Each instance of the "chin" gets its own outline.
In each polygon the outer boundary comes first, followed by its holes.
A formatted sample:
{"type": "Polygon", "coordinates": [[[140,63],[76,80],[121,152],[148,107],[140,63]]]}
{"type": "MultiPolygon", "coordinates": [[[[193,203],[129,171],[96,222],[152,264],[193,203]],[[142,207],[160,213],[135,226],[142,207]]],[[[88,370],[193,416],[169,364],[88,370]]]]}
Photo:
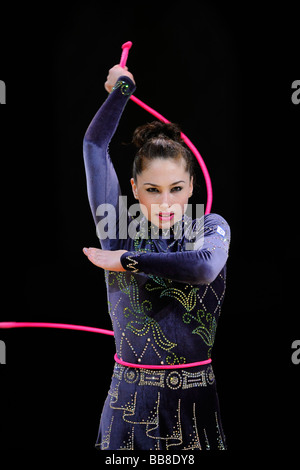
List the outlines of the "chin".
{"type": "Polygon", "coordinates": [[[170,216],[166,217],[160,216],[156,216],[154,221],[153,219],[152,222],[152,223],[159,227],[161,229],[168,229],[172,227],[177,221],[181,219],[182,218],[175,215],[177,214],[173,214],[170,216]]]}

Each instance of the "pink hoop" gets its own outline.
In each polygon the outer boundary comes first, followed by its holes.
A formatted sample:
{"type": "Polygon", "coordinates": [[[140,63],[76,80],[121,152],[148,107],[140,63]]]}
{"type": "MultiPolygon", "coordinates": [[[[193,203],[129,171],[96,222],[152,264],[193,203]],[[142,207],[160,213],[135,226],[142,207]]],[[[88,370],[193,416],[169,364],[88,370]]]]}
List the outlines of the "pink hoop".
{"type": "MultiPolygon", "coordinates": [[[[197,149],[187,136],[183,133],[181,133],[181,137],[186,144],[192,152],[196,158],[201,168],[205,181],[206,185],[207,197],[207,201],[205,210],[205,214],[209,214],[211,210],[212,203],[213,197],[213,193],[211,179],[208,170],[204,161],[201,155],[197,149]]],[[[159,120],[166,123],[171,122],[165,118],[165,117],[133,95],[129,97],[133,101],[138,105],[154,116],[159,120]]],[[[120,62],[120,66],[124,68],[127,60],[129,51],[132,46],[132,42],[128,41],[122,45],[122,50],[123,50],[120,62]]]]}
{"type": "Polygon", "coordinates": [[[25,327],[51,328],[77,330],[97,333],[114,336],[114,332],[112,330],[108,330],[92,327],[79,325],[65,324],[57,323],[23,322],[0,322],[0,328],[5,329],[25,327]]]}
{"type": "MultiPolygon", "coordinates": [[[[78,325],[55,323],[33,322],[0,322],[0,329],[5,329],[25,327],[51,328],[77,330],[97,333],[114,336],[114,332],[110,330],[78,325]]],[[[202,170],[205,179],[207,192],[207,202],[205,212],[205,214],[209,214],[211,209],[212,201],[212,186],[210,176],[204,161],[199,152],[185,134],[181,133],[182,138],[186,144],[194,154],[202,170]]],[[[117,363],[131,367],[161,369],[193,367],[197,365],[202,365],[210,363],[211,359],[204,361],[182,365],[166,366],[155,366],[147,365],[147,366],[136,364],[127,363],[117,358],[117,355],[114,356],[117,363]]],[[[148,112],[153,115],[159,120],[166,123],[170,122],[159,113],[131,94],[130,99],[148,112]]],[[[127,61],[129,51],[132,46],[132,42],[128,41],[122,45],[122,53],[120,62],[120,66],[124,68],[127,61]]]]}
{"type": "Polygon", "coordinates": [[[151,369],[178,369],[187,368],[205,365],[211,363],[212,361],[213,360],[209,359],[202,361],[192,363],[173,365],[149,365],[130,363],[118,358],[117,354],[115,354],[114,357],[115,362],[116,362],[121,365],[128,367],[134,368],[151,369]]]}

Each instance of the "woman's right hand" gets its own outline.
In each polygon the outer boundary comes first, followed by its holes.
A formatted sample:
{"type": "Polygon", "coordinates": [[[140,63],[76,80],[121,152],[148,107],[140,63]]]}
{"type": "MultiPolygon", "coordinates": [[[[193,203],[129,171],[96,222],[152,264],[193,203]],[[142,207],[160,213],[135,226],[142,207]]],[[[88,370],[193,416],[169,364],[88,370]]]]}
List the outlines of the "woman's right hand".
{"type": "Polygon", "coordinates": [[[127,76],[135,83],[133,75],[129,72],[127,66],[124,67],[124,68],[119,65],[116,65],[110,69],[107,78],[107,80],[104,85],[107,92],[111,93],[112,90],[115,84],[120,76],[127,76]]]}

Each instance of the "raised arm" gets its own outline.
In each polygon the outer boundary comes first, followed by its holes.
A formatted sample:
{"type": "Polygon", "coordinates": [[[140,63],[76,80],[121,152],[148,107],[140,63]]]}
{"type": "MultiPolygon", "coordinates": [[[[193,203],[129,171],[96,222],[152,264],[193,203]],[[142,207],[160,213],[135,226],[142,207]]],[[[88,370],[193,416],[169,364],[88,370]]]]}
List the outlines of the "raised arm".
{"type": "MultiPolygon", "coordinates": [[[[99,109],[88,128],[84,137],[83,146],[84,162],[85,166],[88,197],[95,224],[99,223],[104,215],[100,215],[99,206],[103,204],[111,204],[116,210],[116,214],[119,214],[119,202],[120,188],[118,178],[108,152],[108,146],[116,130],[123,111],[130,96],[135,91],[135,84],[132,74],[118,66],[114,66],[110,71],[105,86],[106,90],[111,92],[107,99],[99,109]]],[[[106,249],[111,249],[111,240],[107,238],[106,240],[101,241],[102,247],[106,249]]]]}

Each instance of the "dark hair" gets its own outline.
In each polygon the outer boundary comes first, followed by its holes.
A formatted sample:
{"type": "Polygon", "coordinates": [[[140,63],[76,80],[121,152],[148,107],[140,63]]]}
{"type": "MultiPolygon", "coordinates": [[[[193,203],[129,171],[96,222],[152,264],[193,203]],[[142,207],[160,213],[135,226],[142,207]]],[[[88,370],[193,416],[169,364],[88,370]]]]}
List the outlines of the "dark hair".
{"type": "Polygon", "coordinates": [[[195,180],[194,158],[182,139],[181,138],[181,131],[179,125],[172,123],[165,123],[158,121],[154,121],[136,128],[133,134],[132,142],[138,149],[138,150],[133,163],[133,169],[132,173],[135,181],[138,174],[140,174],[147,166],[147,160],[149,161],[155,158],[170,158],[179,159],[180,157],[184,158],[186,165],[186,170],[195,180]]]}

